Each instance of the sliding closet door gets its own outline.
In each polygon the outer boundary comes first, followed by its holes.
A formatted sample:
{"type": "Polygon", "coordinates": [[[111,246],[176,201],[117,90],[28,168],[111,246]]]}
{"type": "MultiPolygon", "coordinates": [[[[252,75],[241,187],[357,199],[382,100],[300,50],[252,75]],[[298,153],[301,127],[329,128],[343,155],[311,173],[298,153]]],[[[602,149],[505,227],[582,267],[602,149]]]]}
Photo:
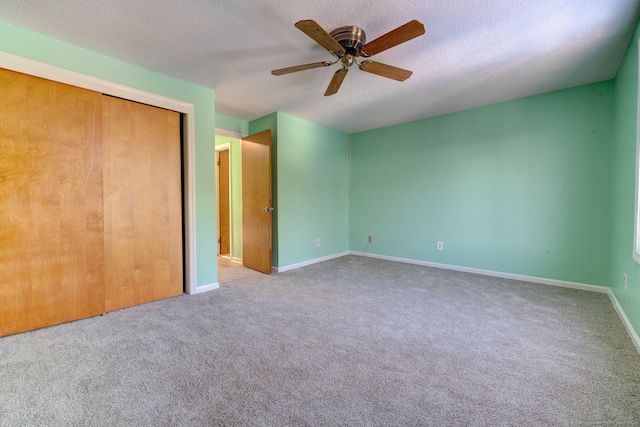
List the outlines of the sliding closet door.
{"type": "Polygon", "coordinates": [[[103,255],[101,94],[6,70],[0,70],[0,335],[6,335],[104,313],[103,255]]]}
{"type": "Polygon", "coordinates": [[[106,312],[178,295],[183,292],[182,239],[181,154],[180,117],[179,113],[115,98],[103,96],[103,105],[105,232],[105,302],[106,312]]]}

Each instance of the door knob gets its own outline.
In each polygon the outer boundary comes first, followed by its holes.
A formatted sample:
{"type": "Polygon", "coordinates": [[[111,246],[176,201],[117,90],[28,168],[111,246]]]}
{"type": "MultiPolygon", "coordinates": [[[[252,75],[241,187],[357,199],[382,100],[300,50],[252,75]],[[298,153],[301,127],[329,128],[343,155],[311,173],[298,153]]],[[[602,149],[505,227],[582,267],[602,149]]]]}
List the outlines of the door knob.
{"type": "Polygon", "coordinates": [[[265,212],[273,212],[274,210],[274,208],[272,207],[264,207],[263,210],[265,212]]]}

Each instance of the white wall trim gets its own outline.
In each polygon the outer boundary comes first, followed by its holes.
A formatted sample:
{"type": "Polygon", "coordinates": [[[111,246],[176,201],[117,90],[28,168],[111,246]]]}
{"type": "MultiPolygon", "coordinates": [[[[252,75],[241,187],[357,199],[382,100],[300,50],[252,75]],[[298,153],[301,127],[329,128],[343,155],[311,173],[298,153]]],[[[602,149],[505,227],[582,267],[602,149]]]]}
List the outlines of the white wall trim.
{"type": "MultiPolygon", "coordinates": [[[[635,159],[636,165],[635,172],[634,205],[634,230],[633,241],[632,258],[635,262],[640,264],[639,242],[640,238],[640,193],[640,150],[640,132],[637,132],[636,137],[636,150],[635,159]]],[[[637,100],[637,107],[640,107],[640,85],[636,94],[637,100]]],[[[640,109],[637,109],[636,125],[640,127],[640,109]]],[[[640,40],[639,38],[637,49],[640,54],[640,40]]],[[[638,67],[640,67],[640,57],[638,57],[638,67]]]]}
{"type": "Polygon", "coordinates": [[[219,136],[228,137],[239,139],[241,139],[248,135],[246,135],[236,132],[223,129],[219,128],[215,128],[215,135],[219,136]]]}
{"type": "Polygon", "coordinates": [[[219,288],[219,283],[217,282],[215,283],[209,284],[196,287],[191,293],[190,291],[190,295],[194,295],[202,293],[211,291],[219,288]]]}
{"type": "Polygon", "coordinates": [[[185,235],[186,287],[187,293],[191,294],[195,293],[197,286],[195,214],[195,133],[194,105],[189,103],[122,85],[48,64],[14,55],[4,52],[0,52],[0,67],[10,70],[94,91],[113,96],[179,112],[186,116],[185,125],[186,141],[184,162],[185,170],[185,227],[186,231],[185,235]]]}
{"type": "Polygon", "coordinates": [[[350,254],[385,260],[400,262],[411,264],[470,273],[488,276],[515,280],[554,286],[588,291],[600,293],[607,293],[611,289],[606,287],[552,279],[508,273],[452,265],[395,257],[366,253],[354,251],[350,251],[350,254]]]}
{"type": "Polygon", "coordinates": [[[318,263],[326,261],[348,255],[351,253],[348,251],[343,252],[334,254],[314,259],[286,266],[280,267],[273,267],[273,271],[279,273],[299,268],[318,263]]]}
{"type": "Polygon", "coordinates": [[[373,258],[431,267],[451,270],[471,273],[495,277],[510,279],[540,284],[581,290],[599,293],[607,294],[615,310],[626,329],[628,334],[638,353],[640,353],[640,338],[636,332],[623,309],[617,300],[611,288],[604,286],[598,286],[538,277],[484,270],[430,262],[375,254],[371,254],[355,251],[349,251],[349,254],[373,258]]]}
{"type": "Polygon", "coordinates": [[[612,289],[607,287],[608,291],[607,293],[609,297],[614,308],[626,329],[628,334],[638,353],[640,353],[640,338],[634,329],[626,314],[621,306],[618,301],[612,289]]]}

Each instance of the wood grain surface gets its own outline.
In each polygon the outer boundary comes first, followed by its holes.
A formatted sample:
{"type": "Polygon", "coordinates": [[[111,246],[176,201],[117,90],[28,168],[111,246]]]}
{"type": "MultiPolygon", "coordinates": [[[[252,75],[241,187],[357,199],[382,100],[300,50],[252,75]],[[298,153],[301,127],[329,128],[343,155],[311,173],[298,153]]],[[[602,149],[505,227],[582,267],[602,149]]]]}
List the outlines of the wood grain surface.
{"type": "Polygon", "coordinates": [[[263,209],[272,207],[271,176],[271,129],[256,134],[248,136],[242,139],[242,179],[243,233],[243,265],[270,275],[272,271],[272,213],[263,209]]]}
{"type": "Polygon", "coordinates": [[[104,276],[103,233],[101,95],[90,91],[6,70],[0,69],[0,188],[0,335],[6,335],[104,313],[104,276]]]}
{"type": "Polygon", "coordinates": [[[178,295],[183,292],[183,269],[180,120],[179,113],[116,98],[103,96],[104,181],[105,215],[105,310],[110,311],[178,295]]]}

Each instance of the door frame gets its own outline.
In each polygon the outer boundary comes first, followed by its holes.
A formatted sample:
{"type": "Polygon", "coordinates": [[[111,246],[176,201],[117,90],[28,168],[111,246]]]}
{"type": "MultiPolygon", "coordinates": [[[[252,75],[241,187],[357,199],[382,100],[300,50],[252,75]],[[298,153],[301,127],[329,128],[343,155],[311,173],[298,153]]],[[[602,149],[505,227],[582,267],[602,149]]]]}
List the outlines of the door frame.
{"type": "MultiPolygon", "coordinates": [[[[219,176],[220,168],[218,164],[219,158],[219,152],[224,151],[229,151],[229,163],[228,167],[229,175],[228,181],[229,185],[229,227],[230,227],[229,234],[229,259],[233,259],[233,207],[232,198],[233,184],[231,178],[232,174],[231,149],[231,144],[228,142],[216,146],[215,151],[216,157],[215,161],[216,179],[216,203],[218,216],[216,214],[217,232],[217,238],[220,238],[220,217],[219,213],[220,209],[219,194],[219,176]]],[[[217,254],[220,255],[220,249],[218,244],[217,254]]]]}
{"type": "Polygon", "coordinates": [[[195,294],[218,288],[218,283],[204,286],[197,287],[195,200],[195,128],[194,105],[186,102],[130,87],[98,78],[4,52],[0,52],[0,67],[10,70],[70,85],[137,102],[178,112],[183,115],[183,163],[184,173],[183,200],[185,284],[185,291],[189,294],[195,294]]]}

